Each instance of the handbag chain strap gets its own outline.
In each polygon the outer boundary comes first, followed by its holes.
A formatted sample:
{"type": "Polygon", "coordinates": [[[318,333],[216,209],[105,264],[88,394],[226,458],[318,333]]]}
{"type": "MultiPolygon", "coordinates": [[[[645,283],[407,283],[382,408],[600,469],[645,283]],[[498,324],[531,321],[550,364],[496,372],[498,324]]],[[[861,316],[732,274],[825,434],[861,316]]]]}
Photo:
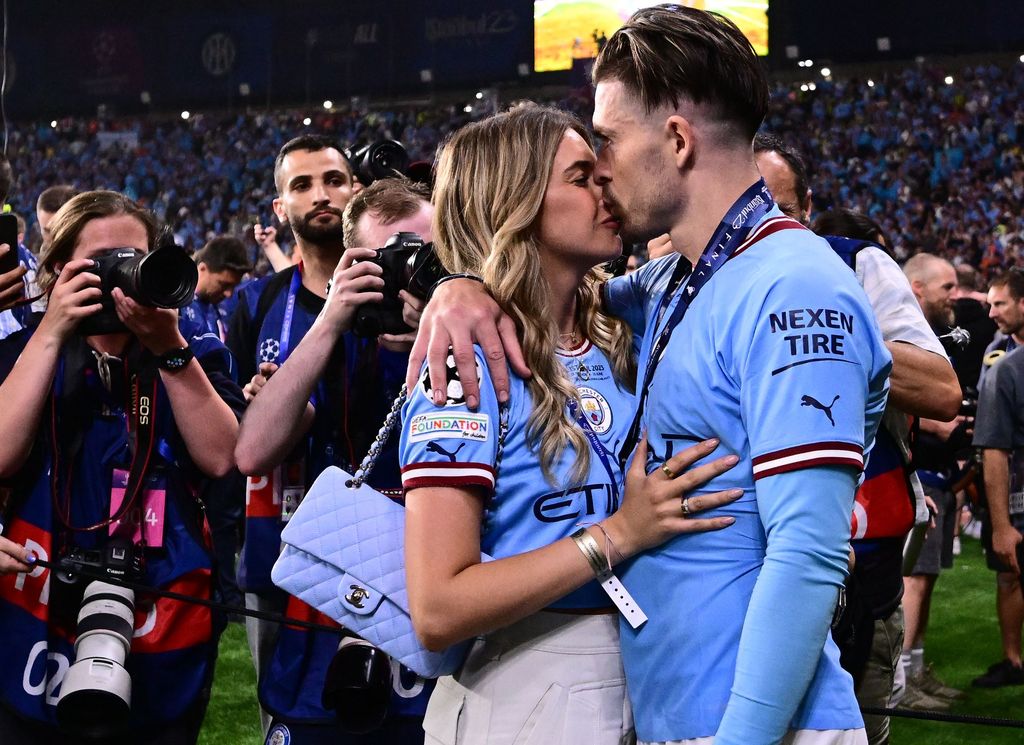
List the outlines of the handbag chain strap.
{"type": "MultiPolygon", "coordinates": [[[[383,423],[363,460],[360,464],[352,478],[347,484],[348,488],[356,489],[360,488],[369,476],[373,469],[383,447],[400,418],[401,410],[407,399],[407,387],[403,385],[397,397],[393,403],[383,423]]],[[[498,446],[495,463],[495,475],[499,472],[504,446],[504,442],[508,427],[508,404],[503,404],[500,409],[498,446]]]]}

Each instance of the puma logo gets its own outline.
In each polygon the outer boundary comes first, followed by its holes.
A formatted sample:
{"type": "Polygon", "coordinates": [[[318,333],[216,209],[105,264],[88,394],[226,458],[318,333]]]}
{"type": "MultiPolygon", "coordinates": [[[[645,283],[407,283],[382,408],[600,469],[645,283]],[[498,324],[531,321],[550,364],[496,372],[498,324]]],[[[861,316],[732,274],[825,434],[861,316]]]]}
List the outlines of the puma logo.
{"type": "Polygon", "coordinates": [[[801,399],[801,407],[809,406],[821,410],[826,416],[834,428],[835,422],[831,411],[836,402],[840,399],[840,395],[836,395],[831,403],[827,406],[823,404],[811,396],[807,395],[803,395],[801,399]]]}
{"type": "Polygon", "coordinates": [[[462,441],[453,453],[446,450],[434,441],[430,441],[425,448],[429,452],[433,452],[447,457],[451,463],[456,462],[456,456],[465,445],[462,441]]]}

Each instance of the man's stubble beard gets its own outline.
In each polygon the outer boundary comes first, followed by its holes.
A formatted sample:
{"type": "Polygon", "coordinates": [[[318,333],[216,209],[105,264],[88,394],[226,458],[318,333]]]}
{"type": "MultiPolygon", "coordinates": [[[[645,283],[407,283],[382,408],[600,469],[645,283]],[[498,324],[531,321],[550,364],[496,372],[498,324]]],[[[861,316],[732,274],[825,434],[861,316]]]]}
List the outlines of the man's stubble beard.
{"type": "Polygon", "coordinates": [[[342,224],[330,225],[322,227],[313,225],[303,220],[292,224],[292,230],[304,243],[322,248],[334,248],[344,244],[344,230],[342,224]]]}

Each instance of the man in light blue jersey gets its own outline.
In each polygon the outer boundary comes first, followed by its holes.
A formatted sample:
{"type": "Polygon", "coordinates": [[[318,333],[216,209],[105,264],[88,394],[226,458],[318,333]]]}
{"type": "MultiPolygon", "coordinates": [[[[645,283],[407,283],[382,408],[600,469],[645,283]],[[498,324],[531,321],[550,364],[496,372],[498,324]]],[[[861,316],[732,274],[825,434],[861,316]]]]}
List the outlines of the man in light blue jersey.
{"type": "MultiPolygon", "coordinates": [[[[671,4],[639,11],[611,37],[595,63],[595,132],[603,146],[595,170],[607,207],[621,222],[625,241],[640,241],[667,232],[677,252],[605,287],[606,306],[633,324],[640,341],[638,384],[639,411],[623,451],[646,426],[653,472],[684,445],[715,435],[742,460],[736,468],[705,485],[710,490],[739,486],[746,496],[715,513],[736,517],[734,528],[718,534],[680,537],[632,561],[622,579],[641,606],[656,608],[639,630],[622,627],[623,659],[641,743],[864,743],[866,738],[850,680],[827,633],[847,566],[851,512],[857,480],[885,403],[890,362],[867,299],[853,275],[826,243],[780,212],[756,169],[751,143],[767,109],[768,89],[755,54],[739,30],[720,16],[671,4]]],[[[472,351],[461,342],[476,337],[493,369],[505,359],[500,341],[509,339],[508,324],[469,281],[452,280],[436,296],[411,362],[415,371],[424,355],[439,363],[454,339],[454,361],[472,371],[472,351]]],[[[432,364],[431,386],[442,387],[445,367],[432,364]]],[[[493,374],[499,397],[508,387],[500,370],[493,374]]],[[[518,350],[508,356],[522,374],[518,350]]],[[[468,401],[478,395],[472,384],[464,390],[468,401]]]]}

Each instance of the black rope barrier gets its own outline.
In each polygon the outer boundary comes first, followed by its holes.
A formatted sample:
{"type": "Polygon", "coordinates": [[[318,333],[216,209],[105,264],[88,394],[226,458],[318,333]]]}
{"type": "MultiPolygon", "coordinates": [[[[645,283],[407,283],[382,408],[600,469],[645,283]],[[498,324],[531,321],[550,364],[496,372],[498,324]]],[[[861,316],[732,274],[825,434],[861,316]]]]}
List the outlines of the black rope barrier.
{"type": "Polygon", "coordinates": [[[968,715],[949,714],[934,712],[928,712],[899,708],[861,707],[862,713],[873,716],[887,716],[950,723],[978,725],[1024,729],[1024,721],[1002,718],[968,715]]]}
{"type": "MultiPolygon", "coordinates": [[[[160,589],[119,577],[113,577],[88,565],[84,565],[65,559],[58,562],[50,562],[37,558],[35,564],[54,571],[107,582],[125,587],[134,591],[183,602],[187,602],[232,614],[236,614],[270,622],[337,634],[345,632],[343,628],[293,618],[283,614],[260,611],[160,589]]],[[[861,712],[866,715],[894,717],[948,723],[1024,729],[1024,720],[970,715],[919,711],[901,708],[862,707],[861,712]]]]}

